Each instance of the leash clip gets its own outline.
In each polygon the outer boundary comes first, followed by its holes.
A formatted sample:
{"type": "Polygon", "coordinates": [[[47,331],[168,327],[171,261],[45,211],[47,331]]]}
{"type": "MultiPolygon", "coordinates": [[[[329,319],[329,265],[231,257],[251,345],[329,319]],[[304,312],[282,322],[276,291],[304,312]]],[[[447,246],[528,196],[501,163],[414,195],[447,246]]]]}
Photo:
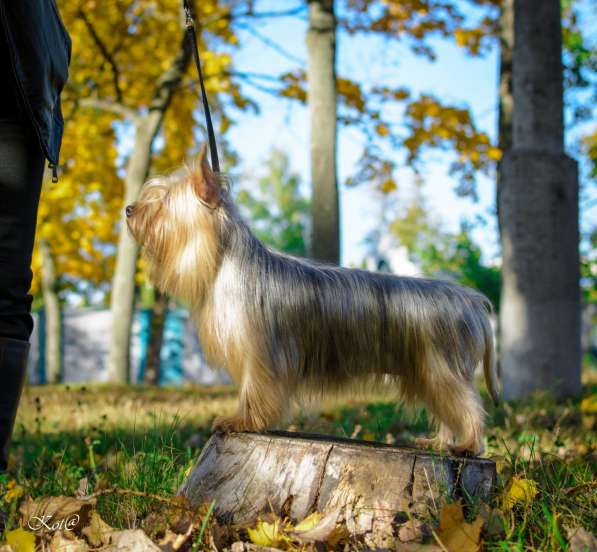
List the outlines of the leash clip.
{"type": "Polygon", "coordinates": [[[187,1],[184,1],[185,21],[185,27],[188,29],[192,29],[194,30],[196,25],[188,3],[187,1]]]}

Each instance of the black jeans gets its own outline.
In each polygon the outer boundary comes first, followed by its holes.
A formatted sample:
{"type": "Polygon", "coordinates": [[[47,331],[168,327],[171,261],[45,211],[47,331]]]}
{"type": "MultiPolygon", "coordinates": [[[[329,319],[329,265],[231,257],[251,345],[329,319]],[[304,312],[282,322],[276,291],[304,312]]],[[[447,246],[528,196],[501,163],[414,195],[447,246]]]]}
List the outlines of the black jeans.
{"type": "Polygon", "coordinates": [[[32,280],[31,263],[36,224],[37,211],[44,167],[44,155],[32,125],[18,99],[15,88],[5,42],[0,38],[0,70],[6,80],[0,88],[0,337],[8,337],[28,341],[33,328],[33,322],[30,313],[32,297],[28,294],[32,280]]]}

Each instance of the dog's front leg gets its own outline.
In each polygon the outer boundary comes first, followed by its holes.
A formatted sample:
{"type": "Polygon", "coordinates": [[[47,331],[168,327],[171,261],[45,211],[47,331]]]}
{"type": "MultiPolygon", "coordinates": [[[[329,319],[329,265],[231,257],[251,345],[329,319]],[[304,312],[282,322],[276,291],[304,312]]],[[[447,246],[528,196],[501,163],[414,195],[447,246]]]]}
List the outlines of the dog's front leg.
{"type": "Polygon", "coordinates": [[[276,380],[272,370],[263,364],[251,364],[244,370],[240,393],[238,410],[234,416],[216,418],[213,423],[213,430],[219,432],[260,432],[279,423],[283,417],[287,408],[289,400],[280,381],[276,380]]]}

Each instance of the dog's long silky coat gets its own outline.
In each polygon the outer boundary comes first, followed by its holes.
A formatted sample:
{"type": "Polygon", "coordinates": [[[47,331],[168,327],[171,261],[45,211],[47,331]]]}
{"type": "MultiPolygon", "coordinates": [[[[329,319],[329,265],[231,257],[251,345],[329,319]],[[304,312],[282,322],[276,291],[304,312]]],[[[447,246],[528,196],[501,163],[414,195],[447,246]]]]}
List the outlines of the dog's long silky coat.
{"type": "Polygon", "coordinates": [[[236,416],[215,419],[214,429],[226,431],[260,431],[281,421],[294,398],[372,382],[395,388],[406,403],[424,403],[439,429],[434,445],[478,454],[482,449],[484,413],[473,380],[474,369],[482,363],[490,395],[497,400],[493,337],[489,319],[490,303],[481,293],[452,283],[320,265],[272,251],[254,236],[239,215],[220,179],[209,169],[204,147],[196,166],[179,173],[149,181],[134,204],[127,209],[127,221],[132,234],[144,248],[153,282],[162,290],[189,303],[208,362],[226,368],[240,387],[240,403],[236,416]]]}

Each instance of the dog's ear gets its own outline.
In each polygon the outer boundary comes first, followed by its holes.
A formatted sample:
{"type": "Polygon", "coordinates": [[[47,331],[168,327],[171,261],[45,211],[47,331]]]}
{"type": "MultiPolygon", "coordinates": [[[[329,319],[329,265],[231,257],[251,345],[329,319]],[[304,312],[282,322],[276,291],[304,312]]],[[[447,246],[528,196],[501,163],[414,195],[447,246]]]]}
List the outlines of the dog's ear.
{"type": "Polygon", "coordinates": [[[220,187],[218,177],[212,170],[207,159],[207,145],[203,143],[197,161],[191,172],[191,180],[194,191],[199,199],[204,203],[211,207],[215,208],[218,204],[220,199],[220,187]]]}

